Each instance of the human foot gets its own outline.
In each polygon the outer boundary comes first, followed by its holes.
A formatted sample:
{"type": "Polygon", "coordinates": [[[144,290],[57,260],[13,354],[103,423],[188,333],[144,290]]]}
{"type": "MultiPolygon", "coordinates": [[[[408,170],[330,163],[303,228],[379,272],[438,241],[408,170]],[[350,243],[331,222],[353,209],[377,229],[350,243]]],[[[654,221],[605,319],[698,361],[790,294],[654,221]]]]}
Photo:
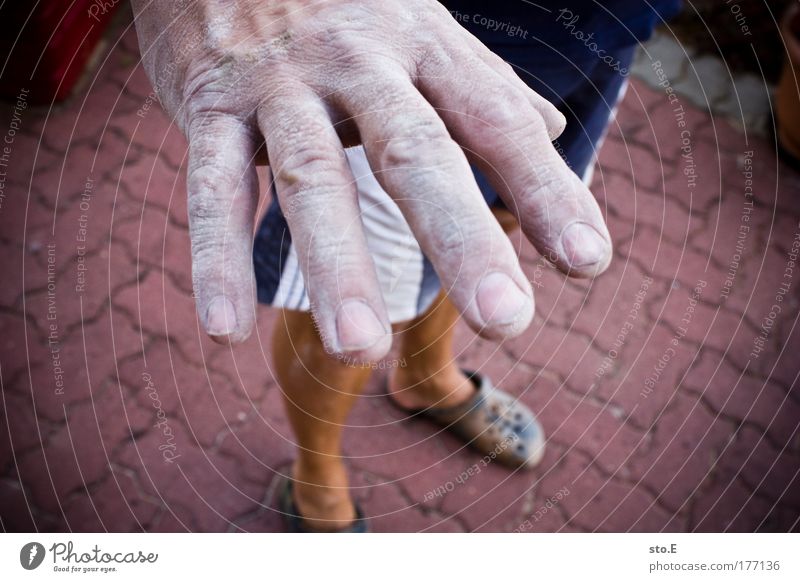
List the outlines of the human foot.
{"type": "Polygon", "coordinates": [[[387,379],[387,388],[389,396],[398,407],[409,411],[436,408],[452,408],[470,400],[476,393],[475,386],[457,365],[450,365],[433,373],[428,373],[414,369],[410,367],[396,369],[387,379]]]}
{"type": "Polygon", "coordinates": [[[324,468],[306,467],[299,461],[294,467],[290,493],[293,504],[306,529],[310,531],[327,532],[341,531],[350,528],[359,516],[349,492],[347,475],[343,466],[332,464],[324,468]]]}
{"type": "MultiPolygon", "coordinates": [[[[472,388],[472,396],[459,404],[448,407],[417,408],[419,414],[435,422],[461,438],[478,451],[484,453],[486,462],[495,460],[507,466],[529,469],[537,465],[543,457],[545,445],[545,436],[543,428],[531,410],[516,398],[494,387],[488,378],[473,372],[463,371],[472,388]]],[[[395,401],[396,394],[392,394],[389,388],[391,400],[395,401]]],[[[411,409],[400,404],[401,408],[411,409]]]]}

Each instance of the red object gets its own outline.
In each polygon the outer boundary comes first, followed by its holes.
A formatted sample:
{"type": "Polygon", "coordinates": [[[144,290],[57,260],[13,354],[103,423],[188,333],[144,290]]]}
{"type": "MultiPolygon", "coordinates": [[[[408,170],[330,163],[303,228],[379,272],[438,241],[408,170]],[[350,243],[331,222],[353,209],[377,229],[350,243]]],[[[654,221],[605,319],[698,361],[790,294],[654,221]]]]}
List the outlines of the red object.
{"type": "Polygon", "coordinates": [[[70,94],[115,10],[121,0],[41,0],[34,8],[32,2],[6,2],[0,12],[0,98],[15,100],[21,89],[29,89],[31,103],[45,104],[62,100],[70,94]]]}

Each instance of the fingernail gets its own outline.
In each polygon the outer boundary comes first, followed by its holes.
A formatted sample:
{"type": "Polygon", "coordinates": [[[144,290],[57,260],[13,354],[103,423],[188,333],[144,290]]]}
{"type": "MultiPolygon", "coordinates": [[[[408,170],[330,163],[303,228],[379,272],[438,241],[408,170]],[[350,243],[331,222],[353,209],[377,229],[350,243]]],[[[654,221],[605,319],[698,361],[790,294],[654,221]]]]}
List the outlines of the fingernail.
{"type": "Polygon", "coordinates": [[[206,318],[206,325],[207,333],[211,335],[231,335],[236,329],[237,321],[235,309],[232,303],[225,296],[218,296],[213,298],[208,307],[206,318]]]}
{"type": "Polygon", "coordinates": [[[492,325],[506,325],[514,322],[526,313],[530,308],[531,299],[505,274],[497,272],[490,274],[483,278],[477,290],[476,298],[480,314],[485,324],[492,325]]]}
{"type": "Polygon", "coordinates": [[[586,267],[604,260],[608,251],[608,243],[600,233],[591,225],[585,222],[577,221],[568,225],[562,234],[562,245],[566,254],[567,260],[572,267],[586,267]]]}
{"type": "Polygon", "coordinates": [[[354,351],[366,349],[373,346],[386,335],[386,330],[371,307],[364,300],[350,299],[342,303],[338,310],[336,318],[336,328],[340,349],[344,351],[354,351]]]}
{"type": "Polygon", "coordinates": [[[566,118],[560,111],[555,111],[556,115],[555,127],[554,127],[549,131],[549,135],[550,141],[553,141],[560,136],[563,132],[566,126],[567,122],[566,118]]]}

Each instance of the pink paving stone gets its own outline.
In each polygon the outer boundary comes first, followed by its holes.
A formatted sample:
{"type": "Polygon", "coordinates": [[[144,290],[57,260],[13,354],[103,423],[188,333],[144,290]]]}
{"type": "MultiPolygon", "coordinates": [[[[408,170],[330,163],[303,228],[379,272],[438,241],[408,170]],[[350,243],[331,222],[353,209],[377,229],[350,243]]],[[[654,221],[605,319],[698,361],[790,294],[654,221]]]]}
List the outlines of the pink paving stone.
{"type": "Polygon", "coordinates": [[[49,531],[59,531],[59,521],[55,516],[45,513],[33,506],[31,496],[24,492],[17,481],[7,478],[0,481],[0,513],[3,517],[5,532],[28,532],[35,531],[37,527],[41,530],[45,528],[49,531]]]}
{"type": "MultiPolygon", "coordinates": [[[[14,254],[22,247],[22,240],[27,228],[43,227],[48,226],[52,227],[52,217],[41,211],[37,207],[35,190],[29,194],[27,186],[7,184],[4,191],[5,197],[0,206],[0,227],[6,238],[3,247],[14,248],[14,254]]],[[[5,254],[10,254],[10,249],[5,254]]]]}
{"type": "Polygon", "coordinates": [[[659,325],[647,331],[646,338],[636,335],[642,341],[636,345],[637,352],[626,352],[626,361],[618,372],[612,376],[604,376],[602,381],[597,384],[596,394],[605,400],[615,403],[628,415],[633,415],[638,425],[648,429],[664,413],[675,395],[681,378],[695,356],[692,346],[687,343],[674,345],[675,334],[664,326],[659,325]]]}
{"type": "Polygon", "coordinates": [[[294,456],[294,448],[292,444],[281,438],[276,438],[275,429],[267,420],[249,416],[246,421],[235,427],[221,441],[220,452],[228,457],[237,459],[240,465],[240,470],[245,479],[255,483],[267,483],[275,474],[279,467],[285,467],[294,456]]]}
{"type": "Polygon", "coordinates": [[[692,107],[689,103],[684,100],[679,104],[683,106],[683,119],[685,126],[681,127],[675,110],[678,105],[669,102],[664,92],[659,90],[654,92],[654,98],[648,106],[648,112],[647,116],[651,125],[648,134],[657,136],[661,144],[659,149],[665,158],[678,158],[680,154],[681,136],[681,131],[688,130],[693,143],[703,140],[718,144],[720,150],[729,151],[738,151],[738,146],[731,147],[726,144],[739,144],[742,140],[742,133],[736,130],[724,120],[710,116],[707,111],[692,107]]]}
{"type": "MultiPolygon", "coordinates": [[[[737,431],[731,444],[724,452],[718,464],[718,480],[722,482],[741,480],[749,490],[776,503],[786,504],[800,509],[800,462],[795,454],[785,449],[785,445],[779,444],[777,448],[768,441],[760,430],[746,426],[737,431]]],[[[795,431],[800,431],[796,426],[795,431]]]]}
{"type": "Polygon", "coordinates": [[[641,95],[629,87],[630,94],[620,103],[616,118],[608,130],[609,136],[616,139],[620,136],[627,136],[632,137],[643,131],[647,127],[646,110],[643,104],[640,100],[641,95]]]}
{"type": "Polygon", "coordinates": [[[192,291],[191,273],[190,268],[191,262],[188,233],[169,224],[169,218],[163,211],[148,206],[140,210],[140,215],[115,225],[112,235],[112,242],[114,249],[125,253],[141,273],[152,269],[159,280],[167,276],[185,295],[190,295],[192,291]]]}
{"type": "Polygon", "coordinates": [[[166,509],[154,519],[153,523],[150,528],[150,531],[161,533],[184,533],[193,531],[193,517],[187,508],[174,504],[171,508],[166,509]]]}
{"type": "Polygon", "coordinates": [[[206,364],[212,370],[224,372],[229,379],[233,383],[243,399],[248,402],[261,403],[267,391],[276,387],[271,350],[271,344],[264,335],[269,335],[273,312],[267,309],[260,309],[257,328],[245,343],[234,346],[223,346],[219,349],[207,355],[206,364]]]}
{"type": "Polygon", "coordinates": [[[553,374],[557,375],[576,391],[584,392],[590,390],[595,380],[595,373],[604,356],[600,351],[593,346],[587,337],[558,328],[534,322],[532,329],[526,335],[504,342],[503,346],[514,359],[522,361],[535,368],[544,369],[553,374]]]}
{"type": "Polygon", "coordinates": [[[140,209],[139,216],[115,224],[112,233],[112,244],[121,246],[140,266],[144,263],[163,269],[166,265],[165,257],[168,250],[167,239],[170,228],[168,217],[163,211],[151,205],[147,205],[140,209]]]}
{"type": "Polygon", "coordinates": [[[22,280],[22,275],[25,265],[32,261],[32,257],[26,255],[25,251],[19,246],[3,245],[0,248],[4,254],[4,266],[11,278],[7,285],[0,286],[0,300],[4,306],[17,308],[21,316],[20,304],[24,291],[22,280]]]}
{"type": "Polygon", "coordinates": [[[663,416],[649,433],[648,444],[628,461],[628,467],[633,481],[641,483],[658,497],[660,503],[674,511],[684,511],[689,499],[712,478],[717,457],[728,442],[734,427],[713,414],[709,413],[696,398],[688,397],[681,394],[671,404],[670,413],[663,416]]]}
{"type": "Polygon", "coordinates": [[[465,464],[458,473],[449,477],[444,483],[452,482],[455,488],[445,496],[441,509],[445,513],[459,516],[468,526],[470,531],[509,531],[515,528],[528,500],[532,496],[538,477],[536,471],[511,470],[494,463],[482,467],[479,456],[473,463],[465,464]],[[474,476],[469,476],[469,469],[473,470],[474,476]],[[458,478],[464,482],[459,484],[458,478]]]}
{"type": "Polygon", "coordinates": [[[655,278],[671,281],[676,280],[682,285],[693,289],[700,281],[705,281],[710,294],[715,294],[721,289],[725,279],[725,273],[717,269],[710,263],[708,251],[698,251],[687,244],[676,244],[661,236],[658,231],[644,225],[630,241],[619,248],[619,255],[637,263],[640,268],[655,278]]]}
{"type": "Polygon", "coordinates": [[[45,452],[40,449],[33,450],[20,458],[17,467],[17,472],[24,481],[29,483],[36,504],[48,511],[59,512],[59,506],[64,503],[68,495],[101,478],[108,469],[108,463],[96,438],[90,432],[79,427],[69,427],[73,434],[72,441],[65,426],[60,432],[53,435],[45,448],[45,452]],[[76,443],[76,439],[80,439],[80,447],[76,443]]]}
{"type": "Polygon", "coordinates": [[[75,256],[79,253],[92,255],[108,245],[108,234],[112,220],[117,214],[113,199],[106,198],[104,189],[93,183],[92,189],[88,191],[92,197],[82,205],[80,199],[56,210],[48,206],[50,220],[45,224],[35,226],[27,230],[27,245],[35,244],[39,247],[54,243],[62,255],[75,256]]]}
{"type": "Polygon", "coordinates": [[[370,515],[370,522],[371,530],[375,532],[456,532],[463,531],[458,522],[446,515],[421,508],[405,496],[397,485],[378,481],[372,485],[369,497],[361,503],[363,510],[370,515]]]}
{"type": "Polygon", "coordinates": [[[110,70],[110,79],[124,89],[122,90],[132,98],[138,101],[140,105],[146,100],[153,90],[149,80],[140,61],[140,55],[137,47],[135,53],[128,54],[122,67],[119,67],[115,70],[110,70]]]}
{"type": "Polygon", "coordinates": [[[284,532],[284,523],[280,514],[271,508],[260,508],[239,518],[235,522],[237,529],[234,531],[242,530],[247,532],[260,533],[284,532]]]}
{"type": "Polygon", "coordinates": [[[550,377],[547,373],[529,366],[519,361],[495,344],[491,342],[485,342],[461,363],[462,369],[475,370],[488,377],[496,387],[509,393],[516,397],[529,395],[531,391],[536,389],[536,380],[543,375],[550,377]]]}
{"type": "Polygon", "coordinates": [[[64,507],[67,522],[77,531],[95,531],[128,532],[145,531],[159,509],[159,504],[151,499],[147,500],[141,497],[133,479],[123,471],[112,471],[104,481],[90,492],[76,495],[64,507]]]}
{"type": "Polygon", "coordinates": [[[635,223],[624,217],[618,214],[604,205],[602,209],[604,218],[611,237],[613,246],[615,249],[629,240],[634,234],[637,227],[635,223]]]}
{"type": "Polygon", "coordinates": [[[716,354],[704,352],[700,359],[695,362],[684,383],[684,387],[699,395],[717,412],[740,422],[752,423],[766,431],[773,441],[780,446],[790,446],[800,424],[800,405],[797,401],[798,396],[796,388],[789,392],[773,382],[754,377],[735,368],[726,360],[720,361],[716,354]]]}
{"type": "Polygon", "coordinates": [[[774,368],[770,368],[768,376],[774,381],[782,383],[786,387],[792,387],[793,399],[800,402],[800,398],[797,394],[798,378],[800,374],[800,363],[797,359],[798,347],[800,344],[800,322],[798,322],[798,314],[795,317],[791,322],[784,322],[789,329],[786,332],[789,337],[780,342],[781,351],[774,368]]]}
{"type": "Polygon", "coordinates": [[[205,384],[183,387],[183,409],[182,414],[185,418],[187,426],[202,445],[208,447],[213,445],[227,432],[246,421],[248,414],[252,411],[253,405],[241,399],[234,385],[225,377],[211,373],[209,385],[205,384]]]}
{"type": "Polygon", "coordinates": [[[739,482],[724,481],[704,491],[699,495],[692,508],[691,531],[702,532],[723,532],[788,531],[779,524],[778,508],[769,502],[756,497],[739,482]]]}
{"type": "MultiPolygon", "coordinates": [[[[40,438],[37,428],[38,422],[30,398],[24,395],[4,390],[0,402],[0,423],[3,427],[3,434],[0,440],[0,466],[7,467],[13,463],[14,454],[18,454],[39,444],[40,438]]],[[[40,429],[47,435],[47,427],[42,425],[40,429]]]]}
{"type": "Polygon", "coordinates": [[[77,139],[99,138],[107,129],[109,121],[122,112],[128,111],[135,108],[135,102],[121,92],[119,86],[96,77],[90,80],[85,92],[70,99],[61,107],[46,114],[33,130],[39,135],[44,132],[46,144],[54,148],[61,148],[77,139]]]}
{"type": "Polygon", "coordinates": [[[153,206],[168,212],[172,221],[178,225],[188,228],[188,220],[186,202],[187,196],[185,171],[176,171],[174,167],[169,167],[162,157],[153,157],[147,156],[135,162],[125,164],[117,177],[121,184],[121,189],[130,197],[141,205],[153,206]]]}
{"type": "MultiPolygon", "coordinates": [[[[25,341],[25,332],[34,333],[34,330],[26,330],[26,322],[22,315],[16,312],[0,312],[0,351],[7,354],[20,353],[16,350],[24,351],[25,341]]],[[[22,358],[4,358],[2,371],[3,391],[13,388],[12,381],[18,381],[18,376],[29,368],[29,363],[22,358]]],[[[30,363],[31,366],[36,366],[36,363],[30,363]]]]}
{"type": "MultiPolygon", "coordinates": [[[[764,188],[765,195],[763,197],[765,202],[769,200],[775,200],[775,205],[780,211],[789,213],[795,217],[800,216],[800,197],[797,192],[800,192],[800,175],[796,172],[789,170],[784,166],[775,163],[774,159],[770,160],[765,160],[763,165],[757,166],[754,161],[754,172],[758,169],[764,172],[763,177],[769,185],[770,178],[774,183],[776,169],[777,171],[777,186],[769,187],[764,188]],[[768,174],[770,167],[773,167],[772,174],[768,174]]],[[[761,201],[757,194],[757,199],[761,201]]],[[[758,177],[762,177],[761,173],[758,177]]]]}
{"type": "Polygon", "coordinates": [[[585,457],[567,452],[560,462],[558,470],[543,476],[537,499],[539,508],[549,499],[554,499],[560,490],[563,497],[556,507],[570,517],[568,524],[577,525],[587,531],[681,531],[682,518],[677,516],[654,503],[653,497],[634,484],[607,477],[585,461],[585,457]]]}
{"type": "Polygon", "coordinates": [[[108,279],[109,260],[107,249],[101,248],[93,253],[82,255],[82,260],[76,254],[64,256],[58,252],[60,247],[56,246],[55,263],[58,270],[54,280],[55,288],[53,297],[47,287],[47,268],[30,267],[25,270],[42,281],[42,287],[26,297],[25,310],[40,332],[41,340],[46,342],[51,330],[52,319],[47,319],[55,314],[59,337],[65,338],[80,332],[81,327],[99,320],[107,313],[109,297],[120,286],[134,283],[137,277],[135,268],[131,261],[124,258],[112,261],[116,267],[111,273],[111,280],[108,279]]]}
{"type": "MultiPolygon", "coordinates": [[[[787,213],[776,213],[774,219],[771,232],[768,232],[768,244],[774,247],[780,252],[785,253],[789,253],[793,237],[779,236],[778,233],[791,233],[797,228],[800,221],[797,216],[787,213]]],[[[763,213],[768,216],[768,220],[772,221],[773,216],[771,211],[768,210],[763,213]]]]}
{"type": "Polygon", "coordinates": [[[678,171],[665,182],[663,193],[668,197],[685,204],[702,213],[708,211],[725,198],[731,196],[740,198],[744,185],[744,179],[741,173],[742,168],[741,159],[744,151],[726,152],[713,143],[702,139],[693,139],[691,143],[695,175],[693,182],[691,174],[687,175],[692,167],[690,161],[683,159],[677,161],[678,171]]]}
{"type": "Polygon", "coordinates": [[[76,424],[95,427],[99,432],[101,445],[104,445],[106,454],[111,455],[113,450],[120,446],[124,446],[136,435],[149,429],[152,425],[152,415],[146,410],[130,406],[132,396],[127,388],[117,382],[107,382],[101,391],[90,400],[81,402],[71,407],[70,412],[70,424],[76,424]]]}
{"type": "Polygon", "coordinates": [[[579,532],[584,530],[574,524],[567,524],[567,518],[558,506],[565,492],[561,492],[560,495],[552,497],[544,497],[540,494],[535,496],[527,505],[523,513],[509,526],[512,532],[526,533],[579,532]]]}
{"type": "Polygon", "coordinates": [[[593,344],[607,355],[611,349],[622,352],[631,341],[627,338],[638,329],[646,329],[651,325],[648,310],[649,306],[657,302],[659,297],[665,295],[667,286],[661,281],[657,281],[651,276],[642,272],[638,265],[630,261],[615,260],[604,275],[584,284],[586,301],[574,316],[568,331],[584,334],[591,338],[593,344]]]}
{"type": "Polygon", "coordinates": [[[132,475],[141,493],[148,498],[155,498],[163,501],[163,492],[164,488],[181,479],[180,472],[180,462],[184,454],[188,455],[189,451],[197,448],[194,440],[182,424],[172,417],[168,417],[166,423],[151,427],[127,446],[116,451],[113,464],[132,475]],[[174,454],[163,455],[165,450],[171,450],[174,454]]]}
{"type": "Polygon", "coordinates": [[[159,342],[147,350],[146,364],[142,359],[132,360],[120,370],[124,382],[133,387],[130,393],[139,408],[150,413],[153,425],[158,422],[157,414],[159,407],[168,418],[185,425],[192,439],[207,447],[212,445],[220,433],[235,424],[241,423],[242,416],[246,416],[253,407],[238,396],[233,385],[225,377],[197,366],[187,364],[175,350],[159,342]]]}
{"type": "MultiPolygon", "coordinates": [[[[44,210],[37,210],[50,218],[51,226],[55,219],[55,227],[59,227],[60,218],[70,212],[80,211],[88,216],[89,234],[93,240],[107,238],[102,236],[110,230],[111,218],[120,219],[131,214],[130,209],[134,207],[129,200],[123,198],[118,190],[117,180],[112,169],[105,177],[98,169],[122,162],[125,156],[136,157],[136,152],[125,152],[125,144],[112,135],[106,140],[95,162],[95,149],[87,146],[77,146],[69,153],[64,167],[54,168],[43,174],[39,174],[34,182],[35,191],[38,195],[34,200],[43,206],[44,210]],[[81,208],[82,199],[88,202],[88,208],[81,208]],[[84,194],[88,195],[90,199],[84,199],[84,194]],[[92,164],[96,166],[93,171],[92,164]]],[[[37,209],[31,209],[29,213],[36,213],[37,209]]],[[[68,226],[63,221],[61,226],[68,226]]]]}
{"type": "Polygon", "coordinates": [[[128,286],[115,295],[113,305],[119,308],[122,315],[132,318],[132,323],[148,334],[157,336],[174,338],[182,354],[193,362],[200,363],[211,353],[225,348],[210,341],[201,329],[197,318],[194,299],[188,294],[177,289],[168,277],[160,277],[155,273],[148,273],[139,284],[128,286]]]}
{"type": "MultiPolygon", "coordinates": [[[[411,452],[404,451],[405,460],[397,470],[387,470],[387,463],[381,462],[373,463],[382,474],[394,477],[412,502],[428,509],[441,509],[447,494],[441,490],[452,477],[460,475],[461,471],[480,457],[470,450],[461,448],[461,443],[449,438],[440,438],[441,442],[429,441],[424,444],[427,450],[416,460],[411,452]],[[433,456],[434,462],[430,462],[433,456]]],[[[369,466],[363,460],[356,460],[353,464],[358,467],[369,466]]]]}
{"type": "Polygon", "coordinates": [[[51,420],[64,420],[63,407],[88,399],[100,392],[116,371],[118,361],[137,353],[139,349],[139,336],[128,326],[111,327],[108,320],[102,319],[87,325],[71,336],[69,342],[59,338],[58,343],[49,345],[41,341],[27,346],[32,359],[45,361],[47,366],[33,369],[29,380],[34,394],[37,413],[51,420]],[[55,349],[59,355],[62,369],[63,393],[57,393],[57,379],[52,357],[55,349]]]}
{"type": "Polygon", "coordinates": [[[116,117],[109,125],[124,133],[127,139],[133,143],[136,148],[152,157],[158,156],[162,158],[171,166],[176,169],[185,168],[187,161],[187,141],[178,127],[169,118],[157,102],[152,102],[146,97],[140,101],[140,108],[150,104],[150,108],[146,111],[132,110],[116,117]]]}
{"type": "MultiPolygon", "coordinates": [[[[50,151],[38,148],[38,142],[32,142],[27,143],[15,141],[16,145],[9,162],[9,168],[2,168],[7,172],[5,186],[3,190],[5,197],[2,202],[0,216],[0,225],[19,228],[20,224],[14,225],[14,220],[25,216],[25,204],[31,204],[47,193],[40,190],[40,183],[37,179],[39,174],[62,164],[63,158],[57,157],[50,151]]],[[[36,213],[29,213],[28,220],[33,223],[46,221],[47,217],[36,213]]],[[[18,230],[19,234],[13,238],[21,238],[22,230],[18,230]]],[[[4,228],[4,232],[8,232],[10,236],[13,231],[4,228]]]]}
{"type": "Polygon", "coordinates": [[[593,284],[583,280],[570,279],[543,260],[535,269],[526,271],[533,283],[536,305],[536,321],[542,323],[567,329],[573,322],[575,316],[585,306],[588,299],[589,291],[593,284]]]}
{"type": "Polygon", "coordinates": [[[36,449],[21,457],[15,467],[9,472],[8,477],[25,484],[28,501],[29,505],[46,512],[62,517],[62,510],[63,496],[75,488],[81,485],[80,477],[71,464],[64,464],[63,459],[53,458],[54,463],[49,465],[46,457],[41,449],[36,449]]]}
{"type": "MultiPolygon", "coordinates": [[[[633,185],[626,175],[615,173],[608,173],[604,175],[598,175],[594,180],[592,190],[602,207],[608,206],[613,212],[623,220],[627,220],[629,225],[647,225],[659,232],[662,237],[678,242],[685,240],[691,233],[705,229],[705,211],[695,206],[690,206],[691,201],[678,199],[665,195],[663,189],[649,190],[633,185]]],[[[624,229],[621,234],[628,235],[628,229],[624,229]]],[[[616,240],[616,233],[612,232],[612,239],[616,240]]]]}
{"type": "Polygon", "coordinates": [[[746,357],[752,347],[752,341],[755,331],[751,323],[736,312],[724,308],[718,298],[704,290],[700,300],[691,305],[687,293],[693,293],[682,288],[671,292],[664,302],[653,302],[648,308],[653,312],[661,313],[660,321],[676,332],[685,333],[683,341],[688,345],[702,346],[713,348],[738,359],[746,357]]]}
{"type": "Polygon", "coordinates": [[[714,253],[722,264],[727,264],[735,248],[740,227],[743,232],[743,238],[747,248],[753,248],[753,242],[758,243],[759,235],[765,236],[769,231],[773,218],[779,218],[780,214],[776,215],[774,207],[753,203],[759,201],[762,185],[757,175],[745,176],[744,172],[746,168],[744,155],[740,155],[736,158],[736,167],[726,166],[723,190],[708,209],[709,216],[708,229],[694,233],[693,241],[703,247],[714,247],[714,253]]]}
{"type": "Polygon", "coordinates": [[[645,434],[622,418],[623,411],[616,405],[603,403],[587,396],[579,397],[558,383],[541,378],[534,381],[530,395],[522,398],[536,413],[545,430],[549,449],[556,443],[567,447],[570,454],[582,454],[591,456],[608,473],[619,472],[620,476],[626,477],[629,471],[626,466],[631,456],[637,454],[648,442],[645,434]]]}
{"type": "Polygon", "coordinates": [[[642,109],[650,112],[656,105],[660,105],[664,100],[663,93],[659,90],[651,88],[641,81],[631,78],[628,89],[628,92],[625,101],[633,101],[636,105],[636,111],[638,112],[642,109]]]}
{"type": "Polygon", "coordinates": [[[238,474],[236,462],[216,455],[206,453],[196,448],[189,448],[181,451],[183,457],[176,462],[177,476],[162,483],[157,482],[159,492],[168,503],[176,502],[192,508],[192,514],[195,519],[195,531],[218,531],[227,529],[233,519],[258,507],[263,497],[263,486],[246,482],[238,474]]]}
{"type": "MultiPolygon", "coordinates": [[[[745,312],[748,319],[757,327],[761,326],[775,304],[786,303],[786,307],[779,305],[781,312],[777,314],[778,323],[793,317],[796,308],[791,303],[797,303],[800,293],[800,279],[796,279],[793,272],[788,279],[784,276],[789,258],[786,253],[771,246],[766,248],[762,247],[754,250],[749,262],[748,269],[741,274],[741,279],[736,282],[742,286],[741,292],[730,296],[726,302],[731,309],[745,312]],[[784,283],[789,285],[788,291],[780,288],[784,283]],[[781,299],[776,298],[781,294],[781,299]]],[[[785,241],[792,240],[794,233],[790,232],[780,236],[785,241]]],[[[774,339],[774,330],[769,335],[774,339]]]]}
{"type": "Polygon", "coordinates": [[[660,191],[664,180],[674,172],[672,165],[667,164],[652,152],[635,143],[618,136],[616,139],[612,137],[607,139],[600,153],[599,160],[600,172],[615,172],[629,177],[639,187],[651,191],[660,191]]]}

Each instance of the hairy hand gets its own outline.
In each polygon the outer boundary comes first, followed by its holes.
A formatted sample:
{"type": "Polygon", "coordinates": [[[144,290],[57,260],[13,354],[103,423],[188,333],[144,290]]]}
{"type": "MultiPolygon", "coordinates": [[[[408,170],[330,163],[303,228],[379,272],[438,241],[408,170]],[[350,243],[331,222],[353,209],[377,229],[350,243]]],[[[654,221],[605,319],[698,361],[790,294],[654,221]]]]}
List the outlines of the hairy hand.
{"type": "Polygon", "coordinates": [[[567,274],[591,277],[606,268],[611,256],[610,239],[595,199],[552,147],[551,140],[563,130],[564,117],[516,76],[510,67],[464,30],[436,0],[234,0],[133,0],[144,64],[162,103],[189,140],[188,191],[193,278],[199,316],[208,333],[219,341],[240,341],[249,335],[255,320],[252,236],[259,189],[255,166],[265,143],[279,201],[287,219],[321,336],[334,351],[367,361],[383,357],[391,345],[390,325],[361,227],[355,186],[342,147],[362,142],[376,178],[399,206],[451,298],[471,326],[485,337],[502,338],[520,333],[533,317],[533,294],[512,247],[483,200],[467,160],[483,169],[534,245],[567,274]]]}

